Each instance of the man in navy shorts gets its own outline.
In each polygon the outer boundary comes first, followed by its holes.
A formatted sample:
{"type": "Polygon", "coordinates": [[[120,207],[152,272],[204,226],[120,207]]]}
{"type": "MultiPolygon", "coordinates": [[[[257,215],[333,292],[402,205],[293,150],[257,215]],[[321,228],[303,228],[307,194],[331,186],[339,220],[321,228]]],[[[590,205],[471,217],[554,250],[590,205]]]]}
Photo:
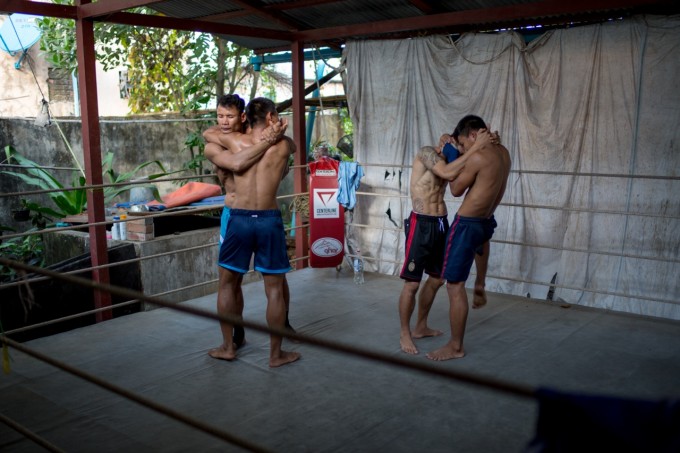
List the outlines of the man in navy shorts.
{"type": "MultiPolygon", "coordinates": [[[[289,138],[285,138],[271,145],[257,162],[245,169],[233,171],[234,186],[232,203],[223,244],[220,249],[219,264],[224,271],[225,304],[218,304],[218,313],[225,316],[242,317],[243,302],[237,300],[234,289],[238,286],[243,275],[248,270],[254,253],[254,268],[263,275],[267,304],[266,316],[268,325],[273,328],[281,329],[285,328],[286,315],[284,293],[284,276],[290,269],[283,223],[276,199],[276,193],[282,177],[287,170],[289,156],[295,151],[295,146],[289,138]]],[[[255,98],[246,107],[246,117],[250,127],[249,133],[235,132],[223,134],[220,138],[229,150],[238,155],[242,149],[246,149],[261,142],[263,131],[281,122],[274,104],[270,99],[255,98]]],[[[269,367],[278,367],[298,360],[301,354],[282,350],[282,336],[271,334],[270,339],[269,367]]],[[[222,323],[224,344],[210,352],[211,357],[233,361],[237,354],[232,335],[233,325],[222,323]]],[[[221,166],[217,158],[216,165],[221,166]]]]}
{"type": "Polygon", "coordinates": [[[400,329],[400,346],[402,351],[409,354],[419,354],[413,339],[442,335],[441,331],[429,328],[427,324],[427,319],[437,292],[443,283],[441,276],[445,244],[449,226],[444,195],[447,182],[457,177],[465,166],[465,162],[476,150],[484,144],[484,138],[490,139],[488,135],[480,137],[479,144],[462,158],[450,154],[446,160],[441,153],[451,138],[447,133],[441,137],[439,147],[425,146],[418,151],[413,162],[410,180],[410,193],[412,204],[412,211],[409,217],[404,220],[405,241],[405,259],[400,275],[404,282],[399,301],[400,329]],[[415,308],[416,298],[424,272],[428,277],[418,295],[418,314],[414,331],[410,330],[410,319],[415,308]]]}
{"type": "MultiPolygon", "coordinates": [[[[486,247],[493,234],[496,224],[493,215],[504,194],[511,165],[509,152],[504,146],[489,142],[470,155],[459,175],[449,183],[451,193],[455,196],[465,195],[462,203],[451,224],[448,235],[444,257],[444,268],[442,276],[446,281],[450,307],[449,318],[451,329],[451,338],[444,346],[427,354],[428,358],[439,361],[460,358],[465,355],[463,340],[469,308],[465,284],[476,255],[482,247],[486,247]]],[[[461,120],[456,128],[458,149],[464,157],[481,136],[486,134],[487,126],[479,116],[469,115],[461,120]]]]}
{"type": "MultiPolygon", "coordinates": [[[[205,155],[215,166],[218,178],[225,190],[224,206],[221,218],[221,225],[219,241],[220,248],[226,234],[226,228],[234,198],[234,184],[233,171],[246,168],[258,161],[269,147],[284,136],[286,125],[277,123],[266,129],[261,142],[250,147],[242,149],[237,155],[224,147],[220,139],[224,135],[234,132],[245,132],[246,127],[245,116],[245,102],[238,94],[227,94],[219,97],[217,101],[217,120],[218,124],[209,128],[203,132],[203,136],[206,141],[205,155]],[[218,162],[224,166],[219,166],[218,162]]],[[[243,327],[235,325],[233,329],[233,341],[237,348],[245,344],[245,333],[243,327]]],[[[228,291],[223,282],[224,273],[223,268],[219,267],[220,282],[218,288],[218,306],[225,303],[226,291],[228,291]]],[[[284,295],[286,306],[286,328],[294,331],[289,321],[288,314],[290,295],[287,281],[284,277],[284,295]]],[[[236,289],[236,299],[243,305],[243,295],[240,282],[236,289]]],[[[209,351],[211,355],[216,353],[217,349],[209,351]]]]}

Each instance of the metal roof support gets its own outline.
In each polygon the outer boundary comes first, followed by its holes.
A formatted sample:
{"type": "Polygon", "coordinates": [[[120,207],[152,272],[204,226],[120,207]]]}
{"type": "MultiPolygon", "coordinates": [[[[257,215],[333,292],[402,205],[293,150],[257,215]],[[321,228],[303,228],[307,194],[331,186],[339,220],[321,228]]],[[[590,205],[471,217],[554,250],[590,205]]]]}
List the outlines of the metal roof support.
{"type": "MultiPolygon", "coordinates": [[[[256,55],[250,58],[250,62],[253,66],[255,71],[259,71],[262,64],[275,64],[279,63],[290,62],[292,57],[290,52],[284,52],[282,53],[256,55]]],[[[304,52],[304,59],[308,61],[313,60],[335,58],[342,58],[342,50],[327,48],[322,49],[309,50],[304,52]]]]}
{"type": "MultiPolygon", "coordinates": [[[[304,100],[305,96],[304,63],[304,42],[295,40],[292,44],[292,75],[293,99],[292,103],[293,117],[293,138],[297,148],[294,158],[294,193],[308,193],[306,167],[307,161],[305,137],[305,109],[304,100]]],[[[296,256],[301,257],[308,255],[308,235],[306,230],[298,229],[295,234],[296,242],[296,256]]],[[[295,269],[301,269],[309,266],[308,260],[298,260],[295,265],[295,269]]],[[[296,216],[296,227],[302,226],[302,214],[296,216]]]]}
{"type": "MultiPolygon", "coordinates": [[[[97,93],[94,38],[94,25],[92,20],[79,18],[75,20],[77,49],[78,73],[78,86],[81,110],[81,123],[83,151],[87,184],[96,185],[103,183],[97,93]]],[[[104,225],[91,225],[105,221],[104,197],[102,189],[87,190],[87,209],[89,228],[89,238],[92,266],[96,268],[92,272],[92,280],[97,283],[110,284],[109,268],[99,268],[108,262],[108,251],[106,237],[106,229],[104,225]]],[[[94,289],[94,295],[95,309],[111,306],[111,296],[109,292],[94,289]]],[[[109,310],[96,313],[96,322],[112,319],[112,312],[109,310]]],[[[78,4],[90,3],[90,0],[78,0],[78,4]]]]}

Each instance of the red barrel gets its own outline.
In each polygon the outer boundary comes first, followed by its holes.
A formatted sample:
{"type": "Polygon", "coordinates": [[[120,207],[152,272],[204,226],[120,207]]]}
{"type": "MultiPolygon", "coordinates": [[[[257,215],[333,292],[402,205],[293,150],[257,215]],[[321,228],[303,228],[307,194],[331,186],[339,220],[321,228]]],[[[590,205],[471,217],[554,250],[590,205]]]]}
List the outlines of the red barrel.
{"type": "Polygon", "coordinates": [[[342,263],[344,252],[344,209],[337,201],[338,189],[338,179],[339,161],[325,156],[309,164],[310,172],[309,196],[310,204],[309,226],[310,232],[309,263],[311,267],[317,268],[338,266],[342,263]]]}

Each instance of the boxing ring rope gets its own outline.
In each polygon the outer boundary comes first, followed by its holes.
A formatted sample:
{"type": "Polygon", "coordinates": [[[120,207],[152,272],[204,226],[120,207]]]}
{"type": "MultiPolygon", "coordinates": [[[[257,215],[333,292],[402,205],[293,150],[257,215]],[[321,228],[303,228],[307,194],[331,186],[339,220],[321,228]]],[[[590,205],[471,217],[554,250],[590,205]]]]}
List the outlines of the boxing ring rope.
{"type": "Polygon", "coordinates": [[[265,448],[196,419],[185,415],[180,412],[167,407],[147,398],[129,391],[121,387],[57,360],[12,340],[4,336],[0,336],[0,342],[5,344],[32,357],[105,389],[109,391],[154,411],[167,416],[205,433],[254,452],[270,452],[265,448]]]}
{"type": "MultiPolygon", "coordinates": [[[[71,271],[63,272],[66,274],[78,274],[100,269],[111,268],[166,256],[175,255],[185,252],[200,250],[213,247],[220,244],[217,242],[208,242],[208,243],[196,246],[183,248],[161,253],[154,254],[97,266],[88,267],[71,271]]],[[[73,230],[81,229],[89,225],[104,224],[109,224],[113,222],[100,222],[91,224],[85,224],[75,227],[67,227],[41,230],[38,232],[30,232],[4,237],[2,238],[19,237],[28,236],[52,231],[73,230]]],[[[49,280],[49,277],[38,277],[34,278],[0,284],[1,289],[37,282],[49,280]]],[[[310,225],[306,223],[299,226],[293,226],[284,228],[285,231],[289,231],[302,228],[306,228],[310,225]]],[[[293,262],[309,258],[309,256],[301,258],[296,258],[289,261],[293,262]]],[[[161,217],[162,215],[146,216],[144,217],[161,217]]],[[[180,215],[183,213],[179,212],[174,215],[180,215]]],[[[136,220],[134,218],[126,221],[136,220]]],[[[218,280],[210,280],[213,282],[218,280]]]]}
{"type": "Polygon", "coordinates": [[[57,453],[66,453],[65,451],[59,448],[35,433],[1,413],[0,414],[0,421],[6,425],[34,442],[38,445],[44,448],[49,451],[57,453]]]}
{"type": "MultiPolygon", "coordinates": [[[[71,320],[98,313],[139,303],[139,298],[127,301],[109,305],[111,306],[86,311],[71,315],[18,328],[4,332],[7,335],[28,331],[62,322],[71,320]]],[[[194,284],[152,295],[151,297],[157,297],[176,293],[184,290],[208,285],[218,283],[220,279],[212,279],[200,283],[194,284]]],[[[14,282],[18,285],[41,281],[50,280],[52,277],[41,277],[33,279],[14,282]]],[[[79,273],[85,272],[85,270],[80,270],[61,273],[65,275],[73,275],[79,273]]],[[[309,259],[308,255],[303,257],[291,259],[291,263],[303,260],[309,259]]],[[[88,269],[94,269],[113,266],[111,264],[106,266],[99,266],[88,269]]],[[[252,274],[257,271],[249,270],[246,274],[252,274]]],[[[3,285],[0,289],[7,287],[15,285],[3,285]]],[[[133,262],[137,260],[127,260],[126,262],[133,262]]],[[[112,264],[114,265],[123,264],[123,262],[112,264]]],[[[217,244],[213,243],[211,246],[217,244]]]]}
{"type": "MultiPolygon", "coordinates": [[[[112,187],[121,187],[135,185],[143,185],[154,184],[162,182],[168,182],[198,179],[207,179],[211,177],[215,177],[218,175],[210,173],[212,174],[177,177],[159,178],[151,180],[142,180],[114,183],[87,185],[72,187],[67,187],[56,189],[46,189],[6,193],[0,193],[0,198],[3,197],[41,194],[45,194],[55,192],[62,192],[80,190],[94,190],[112,187]]],[[[24,166],[23,168],[33,168],[24,166]]]]}
{"type": "MultiPolygon", "coordinates": [[[[276,335],[392,365],[400,366],[465,382],[524,397],[535,397],[535,389],[457,371],[443,370],[434,366],[413,362],[350,346],[283,330],[271,329],[266,326],[227,317],[222,317],[214,313],[180,306],[173,302],[166,302],[156,297],[185,289],[172,290],[153,296],[149,296],[124,288],[101,284],[69,275],[87,271],[83,270],[60,273],[30,266],[0,258],[0,263],[35,273],[45,275],[39,279],[55,278],[95,289],[106,290],[115,295],[134,298],[129,301],[47,322],[52,323],[132,304],[142,301],[159,306],[238,325],[276,335]]],[[[7,332],[0,336],[0,342],[115,393],[216,437],[254,451],[267,451],[261,447],[193,419],[114,385],[36,352],[6,337],[9,334],[38,327],[44,323],[7,332]]],[[[109,267],[215,246],[216,242],[203,245],[134,259],[92,268],[109,267]]],[[[627,297],[631,296],[554,284],[549,284],[509,278],[504,279],[508,280],[627,297]]],[[[22,433],[26,432],[28,437],[42,444],[39,436],[32,436],[26,430],[0,414],[0,421],[22,433]]],[[[36,234],[84,228],[91,224],[74,227],[52,228],[26,234],[8,235],[2,239],[24,235],[36,234]]],[[[398,228],[383,228],[367,225],[351,223],[347,225],[367,228],[402,231],[398,228]]],[[[523,207],[566,210],[570,208],[563,208],[508,204],[509,207],[523,207]]],[[[524,245],[567,250],[562,248],[519,243],[508,241],[492,241],[514,245],[524,245]]],[[[180,212],[152,214],[146,217],[156,217],[187,214],[180,212]]],[[[629,215],[639,215],[635,213],[606,212],[590,210],[581,210],[587,212],[629,215]]],[[[394,195],[357,192],[358,195],[365,195],[396,197],[394,195]]],[[[215,207],[193,209],[192,212],[213,211],[215,207]]],[[[674,262],[678,260],[661,260],[656,258],[631,256],[637,258],[674,262]]],[[[190,287],[212,284],[219,280],[210,280],[190,287]]],[[[62,451],[46,442],[44,447],[54,451],[62,451]]],[[[276,197],[284,199],[298,196],[300,193],[276,197]]],[[[599,253],[590,251],[574,249],[570,251],[589,253],[599,253]]],[[[290,262],[308,259],[308,257],[293,258],[290,262]]],[[[309,224],[285,229],[307,228],[309,224]]],[[[368,260],[385,261],[365,256],[361,257],[368,260]]],[[[604,252],[602,254],[617,256],[623,255],[604,252]]],[[[92,225],[109,224],[113,222],[100,222],[92,225]]],[[[639,296],[634,296],[641,299],[658,300],[639,296]]],[[[100,188],[108,185],[99,185],[92,188],[100,188]]],[[[678,218],[673,216],[655,216],[660,217],[678,218]]],[[[175,179],[196,179],[192,178],[174,178],[175,179]]],[[[504,278],[488,275],[492,278],[504,278]]],[[[15,284],[26,284],[25,281],[15,284]]],[[[37,191],[43,193],[51,191],[37,191]]],[[[672,301],[663,302],[676,303],[672,301]]]]}
{"type": "MultiPolygon", "coordinates": [[[[501,203],[500,206],[515,208],[542,209],[612,215],[651,217],[669,219],[679,219],[679,216],[618,211],[607,211],[591,209],[512,203],[501,203]]],[[[680,260],[598,251],[569,248],[492,239],[491,242],[504,244],[601,255],[680,264],[680,260]]],[[[489,278],[543,286],[581,291],[598,294],[675,304],[679,303],[671,300],[662,300],[641,296],[635,296],[555,283],[488,275],[489,278]]],[[[203,245],[148,256],[70,272],[68,273],[78,273],[96,269],[123,265],[159,257],[211,247],[218,244],[214,242],[203,245]]],[[[514,173],[560,175],[593,176],[603,177],[680,180],[680,177],[655,177],[646,175],[638,176],[596,173],[580,174],[569,172],[532,171],[514,170],[514,173]]],[[[4,235],[3,239],[70,230],[77,230],[96,225],[110,225],[113,221],[107,221],[63,227],[47,228],[39,231],[4,235]]],[[[138,184],[148,184],[150,181],[136,181],[127,183],[105,184],[79,187],[95,189],[138,184]]],[[[409,195],[383,194],[357,191],[355,195],[407,199],[409,195]]],[[[353,227],[378,229],[388,231],[403,231],[399,228],[378,227],[366,224],[348,223],[347,225],[353,227]]],[[[185,215],[186,211],[176,211],[145,215],[145,219],[176,215],[185,215]]],[[[370,261],[391,263],[402,265],[404,260],[379,259],[364,255],[360,258],[370,261]]],[[[55,192],[63,189],[52,189],[6,194],[0,194],[0,197],[5,196],[55,192]]],[[[41,278],[11,282],[0,286],[0,289],[47,279],[41,278]]],[[[202,283],[172,290],[163,294],[214,284],[215,279],[202,283]]],[[[222,208],[217,206],[191,208],[193,213],[209,212],[222,208]]],[[[159,178],[155,182],[196,179],[197,175],[192,177],[159,178]]],[[[295,193],[278,196],[277,200],[295,198],[306,193],[295,193]]],[[[366,164],[363,166],[408,168],[411,166],[399,166],[383,164],[366,164]]],[[[287,231],[308,227],[309,223],[285,229],[287,231]]],[[[360,257],[359,255],[347,253],[348,258],[360,257]]],[[[446,200],[446,204],[461,203],[458,201],[446,200]]],[[[127,221],[137,220],[135,216],[130,216],[127,221]]],[[[297,165],[289,168],[300,168],[308,166],[297,165]]],[[[64,190],[75,190],[80,188],[65,188],[64,190]]],[[[211,178],[214,174],[200,176],[211,178]]],[[[306,258],[299,258],[294,261],[304,260],[306,258]]]]}
{"type": "MultiPolygon", "coordinates": [[[[94,282],[90,280],[28,265],[0,257],[0,264],[21,269],[27,272],[40,273],[52,278],[94,289],[107,291],[118,296],[141,300],[147,303],[188,314],[241,326],[268,334],[272,334],[361,358],[475,385],[512,395],[528,398],[536,398],[536,389],[531,387],[458,370],[449,370],[428,363],[416,362],[375,351],[321,338],[306,335],[284,329],[271,328],[265,325],[244,320],[234,316],[224,316],[194,307],[181,305],[134,291],[126,288],[94,282]]],[[[0,336],[0,342],[6,345],[121,396],[211,435],[253,451],[268,451],[261,447],[175,411],[83,371],[52,358],[12,340],[4,334],[0,336]]]]}
{"type": "MultiPolygon", "coordinates": [[[[563,172],[543,170],[523,170],[511,169],[510,174],[533,174],[540,175],[563,176],[590,177],[606,177],[628,179],[642,179],[665,180],[669,180],[673,181],[680,180],[680,177],[676,176],[638,175],[606,173],[590,173],[568,172],[563,172]]],[[[370,163],[361,163],[362,167],[395,168],[412,168],[412,165],[394,164],[370,163]]]]}
{"type": "MultiPolygon", "coordinates": [[[[651,217],[669,219],[679,219],[679,216],[619,211],[607,211],[591,209],[512,203],[501,203],[501,206],[517,208],[540,209],[613,215],[651,217]]],[[[660,262],[679,263],[679,260],[665,259],[636,255],[558,247],[546,245],[497,240],[491,242],[513,245],[534,247],[583,253],[592,253],[600,255],[650,260],[660,262]]],[[[633,178],[669,180],[680,180],[680,177],[658,177],[646,175],[636,176],[615,174],[512,170],[513,173],[599,177],[633,178]]],[[[123,183],[91,185],[78,187],[7,193],[1,193],[0,197],[35,194],[41,194],[53,192],[84,189],[93,190],[109,187],[115,187],[149,183],[149,181],[131,181],[123,183]]],[[[3,239],[7,239],[54,232],[73,230],[80,230],[92,226],[113,224],[112,220],[71,226],[47,228],[37,231],[3,235],[3,239]]],[[[122,265],[163,256],[211,247],[217,243],[210,243],[196,247],[192,247],[165,253],[153,255],[70,272],[77,273],[102,268],[122,265]]],[[[585,288],[565,286],[543,282],[535,282],[519,279],[512,279],[496,276],[489,277],[512,281],[572,289],[610,295],[614,294],[585,288]]],[[[159,182],[214,177],[214,173],[206,175],[155,179],[154,183],[159,182]]],[[[357,191],[356,195],[406,199],[409,195],[382,194],[357,191]]],[[[177,215],[185,215],[186,211],[176,211],[145,215],[144,218],[154,218],[177,215]]],[[[346,224],[352,226],[393,231],[401,231],[401,229],[380,227],[370,225],[354,223],[346,224]]],[[[212,206],[210,207],[192,207],[192,213],[212,212],[222,206],[212,206]]],[[[410,166],[402,165],[376,164],[363,164],[367,167],[398,168],[410,168],[410,166]]],[[[0,289],[5,287],[21,285],[28,282],[45,280],[45,277],[33,280],[14,282],[0,285],[0,289]]],[[[377,259],[361,255],[364,259],[403,265],[403,261],[383,259],[377,259]]],[[[277,199],[294,198],[307,193],[277,196],[277,199]]],[[[301,226],[286,228],[287,231],[299,228],[308,228],[308,223],[301,226]]],[[[307,167],[306,165],[296,165],[289,168],[298,168],[307,167]]],[[[136,220],[136,216],[131,216],[127,221],[136,220]]],[[[447,205],[457,201],[446,200],[447,205]]],[[[359,255],[346,254],[352,258],[359,255]]],[[[619,296],[630,297],[622,294],[615,294],[619,296]]],[[[650,301],[657,299],[643,298],[650,301]]],[[[15,167],[27,167],[11,165],[15,167]]],[[[673,301],[661,301],[673,303],[673,301]]]]}

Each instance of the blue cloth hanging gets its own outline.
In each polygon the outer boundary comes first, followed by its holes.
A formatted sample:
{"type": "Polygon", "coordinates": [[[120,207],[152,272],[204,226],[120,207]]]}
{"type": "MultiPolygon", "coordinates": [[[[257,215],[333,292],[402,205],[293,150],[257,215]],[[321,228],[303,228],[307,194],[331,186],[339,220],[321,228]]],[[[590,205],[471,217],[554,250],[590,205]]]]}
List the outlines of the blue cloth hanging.
{"type": "Polygon", "coordinates": [[[340,162],[338,177],[338,182],[339,188],[337,198],[338,202],[346,209],[352,210],[356,203],[356,191],[359,187],[360,181],[364,174],[362,167],[356,162],[344,162],[340,162]]]}

